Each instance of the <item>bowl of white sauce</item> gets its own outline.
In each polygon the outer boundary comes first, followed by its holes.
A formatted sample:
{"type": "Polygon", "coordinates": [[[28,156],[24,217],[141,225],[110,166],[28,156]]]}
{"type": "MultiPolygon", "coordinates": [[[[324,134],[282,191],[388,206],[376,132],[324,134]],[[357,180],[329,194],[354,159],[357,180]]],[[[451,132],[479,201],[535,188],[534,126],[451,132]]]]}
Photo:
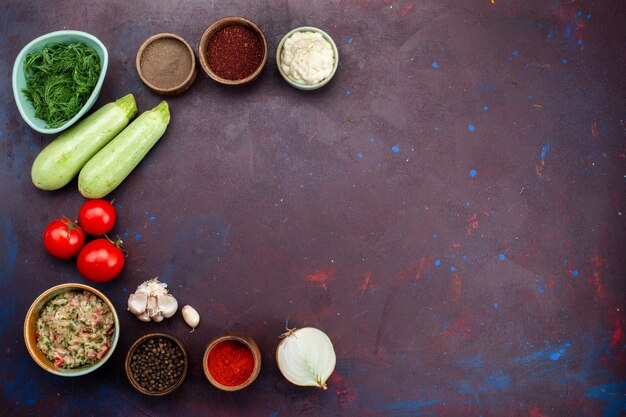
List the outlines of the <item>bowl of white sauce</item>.
{"type": "Polygon", "coordinates": [[[291,86],[303,90],[315,90],[325,85],[333,78],[338,66],[339,56],[336,44],[326,32],[314,27],[304,26],[292,30],[283,37],[277,48],[276,57],[277,66],[282,76],[291,86]]]}

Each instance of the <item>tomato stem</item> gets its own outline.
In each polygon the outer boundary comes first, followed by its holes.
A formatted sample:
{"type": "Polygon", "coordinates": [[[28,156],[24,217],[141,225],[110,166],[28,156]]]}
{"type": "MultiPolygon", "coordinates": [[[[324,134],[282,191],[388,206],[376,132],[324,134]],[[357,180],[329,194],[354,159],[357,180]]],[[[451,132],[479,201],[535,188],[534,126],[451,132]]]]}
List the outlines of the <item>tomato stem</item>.
{"type": "Polygon", "coordinates": [[[78,230],[80,227],[77,223],[77,221],[74,221],[65,216],[62,216],[62,220],[63,218],[66,222],[67,230],[67,234],[68,238],[70,236],[70,232],[74,230],[78,230]]]}
{"type": "Polygon", "coordinates": [[[118,234],[117,236],[117,240],[115,241],[108,237],[108,235],[104,234],[103,236],[112,244],[116,247],[121,250],[124,255],[124,257],[128,257],[128,253],[127,249],[123,246],[123,241],[118,234]]]}

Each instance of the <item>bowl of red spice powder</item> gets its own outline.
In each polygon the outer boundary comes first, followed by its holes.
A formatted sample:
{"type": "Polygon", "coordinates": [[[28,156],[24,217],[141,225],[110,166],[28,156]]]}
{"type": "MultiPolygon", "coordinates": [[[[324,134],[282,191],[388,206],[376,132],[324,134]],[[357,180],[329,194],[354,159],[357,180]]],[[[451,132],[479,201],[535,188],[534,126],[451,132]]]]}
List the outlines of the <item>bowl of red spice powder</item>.
{"type": "Polygon", "coordinates": [[[207,346],[203,360],[203,368],[205,375],[211,384],[220,389],[226,391],[235,391],[240,390],[252,384],[259,374],[261,366],[261,354],[259,348],[253,339],[244,335],[236,334],[228,334],[214,338],[207,346]]]}
{"type": "Polygon", "coordinates": [[[256,79],[262,71],[268,59],[268,45],[264,34],[256,24],[246,18],[235,16],[221,18],[210,25],[203,34],[199,46],[198,54],[201,66],[208,76],[219,83],[226,85],[244,85],[256,79]]]}

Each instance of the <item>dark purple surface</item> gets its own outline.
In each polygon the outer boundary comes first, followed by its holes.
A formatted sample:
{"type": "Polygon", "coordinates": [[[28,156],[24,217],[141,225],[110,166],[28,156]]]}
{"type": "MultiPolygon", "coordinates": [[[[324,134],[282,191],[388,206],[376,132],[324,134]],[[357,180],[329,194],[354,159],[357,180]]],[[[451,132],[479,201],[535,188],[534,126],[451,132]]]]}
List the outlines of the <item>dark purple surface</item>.
{"type": "Polygon", "coordinates": [[[0,415],[7,416],[327,416],[620,416],[626,413],[624,284],[625,78],[625,7],[618,1],[349,1],[181,2],[137,1],[93,2],[2,2],[0,17],[4,109],[0,115],[0,307],[1,366],[0,415]],[[30,167],[39,150],[53,138],[34,133],[19,116],[10,90],[11,66],[20,49],[37,35],[65,28],[84,30],[98,36],[109,49],[110,67],[97,107],[132,91],[142,112],[162,100],[141,84],[134,67],[135,52],[146,37],[164,31],[180,34],[196,48],[202,33],[215,18],[240,14],[260,24],[272,48],[265,72],[253,85],[240,89],[220,87],[201,74],[186,95],[168,99],[173,117],[166,135],[114,194],[119,215],[115,231],[125,239],[129,254],[124,272],[113,282],[97,285],[118,306],[122,337],[112,360],[94,374],[68,380],[45,373],[30,359],[22,339],[23,318],[31,302],[46,288],[65,282],[83,282],[73,263],[54,259],[45,253],[40,238],[47,222],[61,215],[75,217],[83,200],[73,183],[58,192],[40,192],[30,183],[30,167]],[[154,399],[136,393],[125,378],[122,361],[129,345],[143,334],[160,330],[184,339],[192,360],[185,385],[169,397],[154,399]],[[273,58],[281,35],[300,25],[318,26],[331,34],[339,47],[341,65],[331,84],[316,92],[299,92],[282,81],[273,58]],[[339,360],[326,392],[292,386],[278,373],[273,352],[285,326],[315,326],[329,333],[339,360]],[[240,393],[221,393],[208,384],[201,370],[202,351],[212,337],[225,330],[240,330],[257,340],[265,360],[258,381],[240,393]],[[160,324],[143,324],[125,310],[126,299],[139,283],[158,275],[182,304],[192,304],[202,316],[201,326],[191,335],[179,315],[160,324]]]}

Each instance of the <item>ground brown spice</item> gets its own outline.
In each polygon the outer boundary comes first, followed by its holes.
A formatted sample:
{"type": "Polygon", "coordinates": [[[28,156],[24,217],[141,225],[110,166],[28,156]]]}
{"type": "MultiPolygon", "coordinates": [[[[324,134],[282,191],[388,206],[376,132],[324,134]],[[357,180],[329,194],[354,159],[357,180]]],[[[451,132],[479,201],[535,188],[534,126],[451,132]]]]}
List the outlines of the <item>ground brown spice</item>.
{"type": "Polygon", "coordinates": [[[207,51],[207,61],[209,66],[214,73],[223,78],[230,80],[239,80],[247,77],[253,73],[258,68],[261,63],[263,55],[261,43],[256,34],[251,30],[243,26],[237,25],[231,25],[221,29],[214,34],[209,41],[207,51]]]}
{"type": "Polygon", "coordinates": [[[192,61],[189,51],[185,45],[176,39],[166,38],[162,38],[156,40],[148,45],[145,49],[141,57],[140,64],[144,78],[151,84],[160,89],[167,89],[174,88],[182,84],[192,71],[192,61]]]}

